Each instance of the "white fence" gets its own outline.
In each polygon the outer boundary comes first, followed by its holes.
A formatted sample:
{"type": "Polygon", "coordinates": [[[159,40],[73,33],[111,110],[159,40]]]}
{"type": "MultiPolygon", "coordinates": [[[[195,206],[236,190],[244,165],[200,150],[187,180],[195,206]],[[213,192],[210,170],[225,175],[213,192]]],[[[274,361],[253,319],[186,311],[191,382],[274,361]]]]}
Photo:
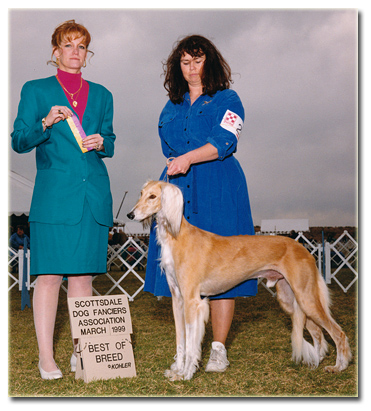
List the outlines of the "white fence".
{"type": "MultiPolygon", "coordinates": [[[[135,297],[144,287],[144,280],[140,274],[135,270],[140,268],[145,271],[146,266],[146,260],[148,252],[148,246],[143,241],[129,237],[127,241],[122,245],[108,246],[107,272],[106,276],[112,281],[113,285],[107,292],[106,295],[110,294],[116,287],[128,296],[129,301],[133,301],[135,297]],[[130,273],[134,275],[138,281],[139,285],[134,293],[130,294],[120,285],[130,273]],[[125,271],[117,281],[109,274],[112,265],[125,270],[125,271]]],[[[94,288],[94,293],[98,294],[96,290],[94,288]]]]}
{"type": "MultiPolygon", "coordinates": [[[[108,290],[105,295],[111,294],[115,288],[128,297],[129,301],[133,301],[136,296],[140,293],[144,287],[144,280],[139,272],[145,270],[148,247],[144,242],[136,238],[129,237],[123,245],[108,245],[107,256],[107,270],[106,277],[112,282],[112,286],[108,290]],[[138,284],[136,289],[130,293],[124,287],[123,283],[126,277],[131,274],[134,275],[138,284]],[[115,280],[111,270],[112,266],[115,266],[116,270],[119,274],[119,279],[115,280]]],[[[22,290],[22,281],[24,265],[24,250],[17,251],[9,247],[8,260],[9,291],[17,284],[20,291],[22,290]]],[[[26,255],[28,268],[27,271],[27,279],[25,283],[28,290],[34,286],[36,280],[33,281],[29,275],[30,253],[29,249],[26,255]]],[[[98,278],[94,276],[93,283],[93,293],[96,295],[101,295],[94,287],[94,280],[98,278]]],[[[67,292],[67,289],[62,282],[62,289],[67,292]]]]}
{"type": "MultiPolygon", "coordinates": [[[[9,246],[8,251],[8,272],[10,283],[8,290],[9,291],[14,287],[18,285],[19,292],[22,288],[24,267],[24,250],[18,250],[18,252],[9,246]],[[15,275],[11,272],[16,271],[15,275]],[[10,273],[9,268],[11,271],[10,273]]],[[[27,266],[27,274],[29,272],[30,260],[30,252],[31,251],[27,250],[26,258],[27,266]]],[[[30,282],[30,278],[29,274],[28,275],[26,282],[28,289],[33,285],[30,282]]]]}
{"type": "MultiPolygon", "coordinates": [[[[316,259],[320,274],[324,276],[327,285],[334,281],[340,286],[345,294],[358,279],[358,244],[350,235],[346,230],[344,233],[332,244],[326,242],[323,251],[323,245],[309,241],[302,233],[298,234],[295,240],[301,242],[316,259]],[[343,268],[348,268],[345,277],[343,268]]],[[[145,272],[148,250],[148,246],[142,241],[137,238],[129,237],[127,241],[122,245],[108,246],[107,261],[107,273],[105,274],[113,284],[105,294],[106,295],[110,294],[117,288],[122,293],[131,301],[141,292],[144,286],[144,280],[141,274],[145,272]],[[130,275],[134,275],[137,285],[134,285],[135,290],[129,292],[127,286],[125,289],[125,280],[130,275]],[[119,278],[116,280],[112,274],[114,272],[119,273],[119,278]]],[[[22,279],[24,255],[24,250],[17,251],[9,247],[8,262],[9,270],[9,291],[17,284],[20,291],[22,288],[22,279]]],[[[265,283],[259,279],[259,284],[269,291],[274,297],[277,294],[271,289],[266,287],[265,283]]],[[[33,287],[35,281],[31,282],[29,274],[28,275],[26,285],[28,290],[33,287]]],[[[29,273],[30,252],[28,251],[26,255],[26,259],[29,273]]],[[[101,295],[94,287],[93,281],[93,291],[95,295],[101,295]]],[[[62,288],[67,291],[63,284],[62,288]]]]}
{"type": "Polygon", "coordinates": [[[341,288],[346,293],[358,279],[358,244],[348,232],[344,231],[342,235],[332,244],[325,242],[325,275],[326,283],[331,283],[333,279],[341,288]],[[351,276],[350,278],[342,278],[342,268],[347,268],[351,276]]]}

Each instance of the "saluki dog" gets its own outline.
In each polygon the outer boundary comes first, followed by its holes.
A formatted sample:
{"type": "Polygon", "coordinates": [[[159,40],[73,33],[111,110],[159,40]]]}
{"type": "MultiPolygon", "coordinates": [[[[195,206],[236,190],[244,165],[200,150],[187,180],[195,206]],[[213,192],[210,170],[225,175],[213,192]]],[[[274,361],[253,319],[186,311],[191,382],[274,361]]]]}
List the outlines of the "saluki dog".
{"type": "Polygon", "coordinates": [[[283,236],[256,236],[244,235],[223,237],[200,229],[188,223],[183,216],[183,196],[181,190],[174,185],[160,181],[149,181],[143,186],[139,200],[128,215],[130,219],[140,221],[145,225],[150,225],[155,217],[157,224],[157,240],[161,247],[161,267],[165,272],[167,280],[172,296],[172,302],[176,331],[176,352],[175,361],[165,373],[170,380],[191,379],[197,369],[201,356],[201,346],[209,313],[208,299],[200,297],[215,295],[226,291],[248,279],[266,278],[268,287],[276,286],[278,300],[281,306],[291,317],[293,326],[291,338],[292,342],[292,359],[297,362],[301,361],[312,367],[317,367],[327,352],[327,344],[321,328],[327,331],[336,344],[337,356],[336,365],[324,368],[330,372],[340,372],[346,368],[352,356],[346,335],[331,316],[329,309],[329,295],[327,287],[317,269],[314,257],[300,244],[294,240],[283,236]],[[304,326],[308,330],[313,340],[314,346],[303,338],[304,326]]]}

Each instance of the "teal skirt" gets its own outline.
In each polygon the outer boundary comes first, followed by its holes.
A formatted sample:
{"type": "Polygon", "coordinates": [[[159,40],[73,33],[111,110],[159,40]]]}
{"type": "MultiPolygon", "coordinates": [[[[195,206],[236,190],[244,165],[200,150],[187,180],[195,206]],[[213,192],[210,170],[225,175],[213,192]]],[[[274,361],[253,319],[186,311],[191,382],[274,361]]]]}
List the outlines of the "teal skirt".
{"type": "Polygon", "coordinates": [[[94,275],[106,273],[107,267],[107,251],[109,227],[98,224],[92,214],[88,203],[85,201],[83,216],[80,222],[75,225],[57,225],[34,222],[30,222],[30,275],[37,275],[53,274],[57,275],[78,275],[89,274],[94,275]]]}

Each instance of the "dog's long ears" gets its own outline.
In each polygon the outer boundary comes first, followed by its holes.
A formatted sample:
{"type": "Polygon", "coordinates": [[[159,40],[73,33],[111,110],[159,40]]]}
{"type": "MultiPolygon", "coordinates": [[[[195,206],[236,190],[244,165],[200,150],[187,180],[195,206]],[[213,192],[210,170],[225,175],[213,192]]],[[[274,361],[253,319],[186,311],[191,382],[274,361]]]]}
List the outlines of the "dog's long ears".
{"type": "Polygon", "coordinates": [[[181,190],[177,187],[171,184],[165,184],[162,186],[161,201],[161,209],[160,213],[167,230],[173,237],[177,237],[178,233],[179,233],[182,220],[183,212],[183,196],[181,190]]]}

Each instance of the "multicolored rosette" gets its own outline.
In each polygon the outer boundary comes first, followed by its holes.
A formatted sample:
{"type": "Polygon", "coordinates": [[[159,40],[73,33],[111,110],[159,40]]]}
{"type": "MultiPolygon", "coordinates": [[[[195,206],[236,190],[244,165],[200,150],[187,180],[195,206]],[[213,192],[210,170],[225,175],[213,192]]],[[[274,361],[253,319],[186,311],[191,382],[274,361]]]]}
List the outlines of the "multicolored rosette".
{"type": "Polygon", "coordinates": [[[67,121],[76,140],[82,152],[84,153],[91,150],[92,149],[88,149],[84,148],[82,144],[83,140],[86,136],[86,135],[76,115],[71,117],[67,117],[67,121]]]}

